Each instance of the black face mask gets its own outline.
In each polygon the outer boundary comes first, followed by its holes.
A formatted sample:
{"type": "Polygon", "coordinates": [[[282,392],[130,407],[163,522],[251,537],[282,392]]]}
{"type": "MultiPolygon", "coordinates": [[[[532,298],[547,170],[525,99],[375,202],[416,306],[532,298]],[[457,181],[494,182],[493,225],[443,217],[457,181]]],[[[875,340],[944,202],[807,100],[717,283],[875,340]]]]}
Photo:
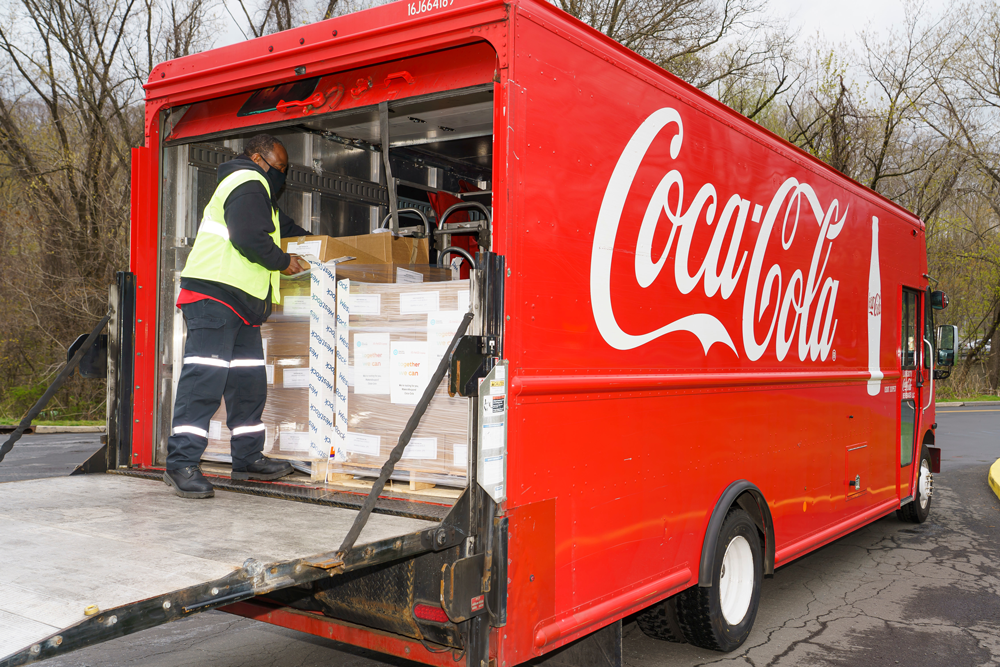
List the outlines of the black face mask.
{"type": "Polygon", "coordinates": [[[264,174],[269,186],[272,201],[276,202],[286,179],[286,174],[282,172],[273,166],[262,156],[260,157],[269,168],[264,174]]]}

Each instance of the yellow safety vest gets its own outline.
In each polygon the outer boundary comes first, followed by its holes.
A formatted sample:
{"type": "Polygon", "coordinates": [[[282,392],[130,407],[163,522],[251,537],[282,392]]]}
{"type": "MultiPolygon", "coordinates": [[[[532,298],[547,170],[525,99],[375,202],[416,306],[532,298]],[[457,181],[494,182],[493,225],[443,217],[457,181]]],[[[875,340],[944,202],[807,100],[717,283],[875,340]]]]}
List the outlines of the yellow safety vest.
{"type": "MultiPolygon", "coordinates": [[[[224,204],[233,190],[245,183],[256,180],[263,184],[270,200],[269,186],[264,176],[252,170],[246,169],[234,172],[222,180],[206,207],[193,247],[181,276],[211,281],[233,286],[261,300],[266,299],[270,287],[273,303],[280,303],[280,271],[271,271],[247,259],[230,242],[224,212],[224,204]]],[[[272,207],[274,230],[270,235],[275,244],[280,247],[280,223],[277,210],[272,207]]]]}

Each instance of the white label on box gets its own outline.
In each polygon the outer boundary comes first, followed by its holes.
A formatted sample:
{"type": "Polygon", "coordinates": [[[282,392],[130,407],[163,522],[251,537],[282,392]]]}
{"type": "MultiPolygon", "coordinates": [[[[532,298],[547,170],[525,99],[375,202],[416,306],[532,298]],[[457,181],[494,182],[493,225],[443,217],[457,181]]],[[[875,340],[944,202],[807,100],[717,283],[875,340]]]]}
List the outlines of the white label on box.
{"type": "Polygon", "coordinates": [[[283,368],[283,388],[309,388],[309,383],[310,372],[309,368],[283,368]]]}
{"type": "Polygon", "coordinates": [[[285,296],[282,300],[283,314],[291,316],[303,316],[308,317],[310,313],[310,308],[312,296],[285,296]]]}
{"type": "Polygon", "coordinates": [[[470,291],[468,290],[457,291],[457,296],[458,308],[461,312],[465,313],[469,311],[470,299],[470,291]]]}
{"type": "Polygon", "coordinates": [[[390,371],[390,392],[391,402],[395,404],[416,405],[424,390],[427,380],[426,366],[428,358],[426,341],[399,341],[391,344],[390,371]]]}
{"type": "Polygon", "coordinates": [[[400,314],[415,314],[434,313],[440,310],[439,305],[440,292],[436,291],[426,292],[400,293],[400,314]]]}
{"type": "Polygon", "coordinates": [[[217,440],[221,439],[221,429],[222,425],[221,421],[215,420],[211,420],[208,431],[208,438],[217,440]]]}
{"type": "Polygon", "coordinates": [[[428,314],[428,345],[432,363],[436,364],[444,356],[465,313],[458,311],[441,311],[428,314]]]}
{"type": "Polygon", "coordinates": [[[390,336],[387,332],[373,334],[355,334],[354,339],[354,367],[355,371],[353,382],[356,394],[379,394],[384,395],[390,393],[389,383],[390,367],[390,336]]]}
{"type": "Polygon", "coordinates": [[[381,450],[380,444],[381,436],[347,432],[346,441],[346,448],[348,452],[372,456],[380,456],[381,450]]]}
{"type": "Polygon", "coordinates": [[[396,276],[396,283],[423,283],[423,276],[421,273],[397,267],[396,276]]]}
{"type": "Polygon", "coordinates": [[[402,459],[437,459],[437,438],[412,438],[406,446],[402,455],[402,459]]]}
{"type": "Polygon", "coordinates": [[[453,444],[453,465],[464,468],[468,465],[468,444],[453,444]]]}
{"type": "Polygon", "coordinates": [[[316,256],[320,255],[322,242],[321,240],[313,240],[315,241],[295,242],[289,242],[287,246],[287,253],[301,255],[312,255],[316,256]]]}
{"type": "Polygon", "coordinates": [[[501,379],[490,380],[490,395],[499,395],[505,393],[505,380],[501,379]]]}
{"type": "Polygon", "coordinates": [[[490,484],[501,484],[504,480],[504,458],[501,454],[500,456],[489,457],[485,459],[480,482],[485,485],[490,484]]]}
{"type": "Polygon", "coordinates": [[[262,350],[263,352],[262,357],[267,360],[268,354],[268,342],[269,342],[267,338],[263,338],[265,339],[262,339],[262,350]]]}
{"type": "Polygon", "coordinates": [[[311,439],[309,432],[281,432],[279,435],[279,449],[283,451],[308,451],[311,439]]]}
{"type": "Polygon", "coordinates": [[[274,384],[274,364],[266,364],[265,367],[267,383],[269,386],[274,384]]]}
{"type": "Polygon", "coordinates": [[[484,424],[482,426],[481,450],[499,449],[503,447],[504,423],[500,423],[484,424]]]}
{"type": "Polygon", "coordinates": [[[494,376],[496,380],[505,380],[505,375],[506,367],[502,364],[500,364],[495,367],[495,371],[494,376]]]}
{"type": "Polygon", "coordinates": [[[351,315],[380,315],[380,294],[350,294],[349,309],[351,315]]]}

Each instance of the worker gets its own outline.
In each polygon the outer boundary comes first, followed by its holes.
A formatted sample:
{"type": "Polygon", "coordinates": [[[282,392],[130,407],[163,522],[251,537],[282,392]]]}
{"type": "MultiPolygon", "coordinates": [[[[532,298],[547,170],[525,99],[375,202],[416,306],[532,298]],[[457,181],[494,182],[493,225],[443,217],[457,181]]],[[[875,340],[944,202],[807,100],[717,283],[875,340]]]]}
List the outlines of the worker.
{"type": "Polygon", "coordinates": [[[206,498],[214,496],[214,489],[198,466],[207,445],[209,424],[224,396],[226,402],[227,424],[231,434],[232,480],[274,480],[293,473],[289,462],[269,459],[262,454],[265,438],[265,425],[261,420],[266,401],[267,385],[260,326],[270,316],[272,300],[279,301],[279,274],[292,275],[309,268],[305,260],[280,250],[280,237],[309,235],[277,207],[276,201],[285,181],[289,158],[283,144],[271,135],[259,134],[248,140],[242,155],[219,166],[217,187],[205,210],[193,247],[181,275],[181,289],[177,304],[183,313],[187,328],[183,365],[176,392],[171,435],[168,440],[164,480],[180,498],[206,498]]]}

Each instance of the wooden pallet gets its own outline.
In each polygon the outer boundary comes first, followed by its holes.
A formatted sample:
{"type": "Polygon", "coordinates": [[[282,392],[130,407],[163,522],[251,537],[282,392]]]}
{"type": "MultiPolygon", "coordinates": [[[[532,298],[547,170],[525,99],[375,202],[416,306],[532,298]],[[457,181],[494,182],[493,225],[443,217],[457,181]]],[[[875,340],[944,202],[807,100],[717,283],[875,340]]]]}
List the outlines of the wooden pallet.
{"type": "MultiPolygon", "coordinates": [[[[411,479],[407,482],[389,479],[385,487],[387,491],[415,495],[443,497],[457,499],[462,493],[463,489],[439,486],[431,483],[419,482],[413,479],[414,473],[411,473],[411,479]]],[[[374,484],[375,479],[342,472],[330,472],[327,476],[327,484],[356,489],[370,490],[374,484]]]]}

